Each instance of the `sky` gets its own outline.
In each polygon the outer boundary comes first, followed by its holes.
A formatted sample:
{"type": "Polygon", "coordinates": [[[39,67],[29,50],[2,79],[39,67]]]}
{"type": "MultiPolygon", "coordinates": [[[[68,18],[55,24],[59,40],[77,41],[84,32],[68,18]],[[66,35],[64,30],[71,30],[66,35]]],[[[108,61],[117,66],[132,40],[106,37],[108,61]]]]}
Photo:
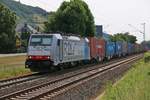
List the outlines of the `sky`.
{"type": "MultiPolygon", "coordinates": [[[[145,36],[146,40],[150,40],[150,0],[84,0],[89,6],[90,9],[95,19],[95,24],[98,25],[103,25],[104,31],[110,34],[113,34],[123,32],[129,32],[133,35],[137,36],[138,42],[139,44],[142,40],[143,42],[143,34],[138,31],[144,31],[143,24],[141,23],[146,23],[145,28],[145,36]]],[[[20,0],[21,1],[21,3],[33,6],[37,6],[42,8],[46,10],[47,11],[56,11],[64,0],[20,0]]],[[[20,1],[18,0],[16,0],[16,1],[20,1]]],[[[68,1],[70,0],[65,0],[68,1]]]]}

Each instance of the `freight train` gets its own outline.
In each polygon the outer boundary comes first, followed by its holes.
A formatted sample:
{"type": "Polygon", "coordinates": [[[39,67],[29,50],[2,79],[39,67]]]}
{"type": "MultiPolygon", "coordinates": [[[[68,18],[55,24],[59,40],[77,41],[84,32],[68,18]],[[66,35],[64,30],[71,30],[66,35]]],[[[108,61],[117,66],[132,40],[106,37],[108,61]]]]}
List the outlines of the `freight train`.
{"type": "Polygon", "coordinates": [[[113,58],[114,57],[119,57],[133,54],[142,52],[144,49],[142,45],[138,44],[133,44],[125,42],[119,42],[121,41],[115,42],[107,41],[101,38],[91,37],[68,36],[64,36],[58,33],[54,33],[52,34],[33,34],[31,35],[29,40],[27,54],[27,58],[25,63],[25,67],[30,69],[32,71],[41,72],[50,70],[54,68],[59,68],[63,66],[73,66],[82,63],[97,62],[101,62],[105,60],[105,59],[109,60],[113,58]]]}

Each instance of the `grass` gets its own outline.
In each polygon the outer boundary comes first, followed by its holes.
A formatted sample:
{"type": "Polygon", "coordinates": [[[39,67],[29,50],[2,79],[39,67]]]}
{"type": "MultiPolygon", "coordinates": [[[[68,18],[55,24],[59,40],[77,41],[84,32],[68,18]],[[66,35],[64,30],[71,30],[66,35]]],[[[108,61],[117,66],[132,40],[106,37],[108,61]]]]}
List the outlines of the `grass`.
{"type": "Polygon", "coordinates": [[[146,63],[144,61],[144,57],[145,59],[148,56],[150,56],[150,52],[147,53],[146,52],[143,59],[142,59],[138,61],[138,62],[133,65],[132,69],[128,71],[124,77],[114,85],[110,82],[109,81],[107,85],[106,86],[106,90],[103,96],[100,97],[99,100],[150,100],[150,61],[146,63]]]}
{"type": "Polygon", "coordinates": [[[29,73],[31,73],[29,69],[25,69],[24,64],[25,60],[25,56],[16,56],[12,57],[1,57],[0,60],[0,79],[4,79],[13,77],[23,75],[29,73]]]}
{"type": "Polygon", "coordinates": [[[2,66],[4,67],[0,67],[0,79],[12,78],[12,77],[28,74],[26,73],[31,73],[29,69],[25,69],[25,67],[24,66],[20,66],[12,67],[2,66]]]}
{"type": "Polygon", "coordinates": [[[15,56],[11,57],[1,57],[0,60],[0,67],[7,66],[23,66],[26,58],[26,56],[15,56]]]}

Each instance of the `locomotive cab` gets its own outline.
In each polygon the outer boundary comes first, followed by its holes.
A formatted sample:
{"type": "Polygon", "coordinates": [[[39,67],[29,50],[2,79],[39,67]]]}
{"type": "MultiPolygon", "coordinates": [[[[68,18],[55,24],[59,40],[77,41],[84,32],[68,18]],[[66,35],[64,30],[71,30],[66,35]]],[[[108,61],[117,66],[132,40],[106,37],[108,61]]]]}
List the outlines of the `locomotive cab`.
{"type": "Polygon", "coordinates": [[[60,41],[62,38],[60,34],[32,34],[30,37],[28,45],[27,56],[26,63],[25,61],[25,66],[26,68],[30,68],[33,72],[35,68],[36,69],[44,69],[41,67],[45,66],[44,67],[46,66],[49,67],[51,65],[57,65],[57,58],[58,54],[56,54],[58,50],[58,47],[57,47],[60,42],[60,41]]]}

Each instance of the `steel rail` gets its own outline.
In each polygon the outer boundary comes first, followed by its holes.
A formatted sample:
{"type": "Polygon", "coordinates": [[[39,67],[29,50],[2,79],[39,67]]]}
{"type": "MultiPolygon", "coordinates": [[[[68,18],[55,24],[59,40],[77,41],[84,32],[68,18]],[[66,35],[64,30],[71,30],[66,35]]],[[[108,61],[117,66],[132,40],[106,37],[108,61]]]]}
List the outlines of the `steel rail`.
{"type": "Polygon", "coordinates": [[[92,76],[107,70],[108,69],[113,68],[115,66],[120,66],[120,64],[122,64],[128,61],[130,62],[131,61],[135,59],[137,58],[135,57],[141,57],[141,55],[139,56],[140,55],[136,56],[130,58],[116,63],[100,68],[88,70],[89,71],[79,73],[75,75],[70,76],[63,78],[58,79],[45,83],[44,83],[40,85],[34,86],[30,88],[28,88],[24,90],[18,91],[4,96],[0,97],[0,99],[18,99],[16,98],[23,99],[34,99],[43,95],[44,94],[50,93],[51,95],[52,91],[57,91],[57,89],[62,88],[68,86],[67,84],[71,84],[76,83],[89,77],[90,76],[92,76]],[[45,88],[45,91],[43,92],[38,92],[41,91],[41,89],[42,89],[45,88]],[[58,85],[62,82],[65,85],[60,86],[62,85],[58,85]],[[54,89],[53,87],[52,89],[52,84],[53,86],[55,85],[54,89]],[[50,86],[51,88],[47,88],[50,86]],[[37,93],[35,94],[32,93],[37,93]],[[70,80],[72,81],[69,81],[70,80]]]}

